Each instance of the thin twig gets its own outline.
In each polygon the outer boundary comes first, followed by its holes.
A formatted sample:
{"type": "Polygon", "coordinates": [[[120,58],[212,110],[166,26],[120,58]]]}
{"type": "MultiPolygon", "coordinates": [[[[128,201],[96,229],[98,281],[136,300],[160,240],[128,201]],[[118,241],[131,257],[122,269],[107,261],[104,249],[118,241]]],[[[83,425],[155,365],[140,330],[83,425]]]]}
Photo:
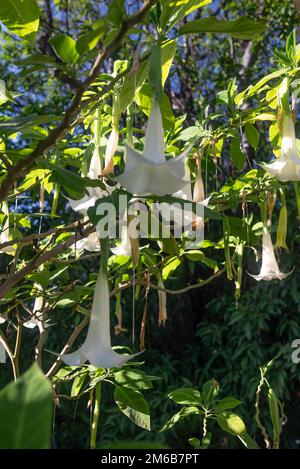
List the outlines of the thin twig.
{"type": "Polygon", "coordinates": [[[0,194],[0,201],[4,200],[8,195],[10,189],[18,178],[26,171],[42,156],[54,147],[59,140],[64,137],[79,114],[84,93],[97,78],[105,61],[120,47],[125,36],[130,29],[142,20],[145,15],[156,2],[156,0],[147,0],[139,11],[129,18],[124,20],[118,32],[107,48],[100,52],[95,61],[86,79],[82,84],[82,88],[78,89],[60,124],[51,131],[46,139],[38,143],[36,147],[27,157],[22,159],[18,164],[8,169],[7,174],[1,185],[0,194]]]}

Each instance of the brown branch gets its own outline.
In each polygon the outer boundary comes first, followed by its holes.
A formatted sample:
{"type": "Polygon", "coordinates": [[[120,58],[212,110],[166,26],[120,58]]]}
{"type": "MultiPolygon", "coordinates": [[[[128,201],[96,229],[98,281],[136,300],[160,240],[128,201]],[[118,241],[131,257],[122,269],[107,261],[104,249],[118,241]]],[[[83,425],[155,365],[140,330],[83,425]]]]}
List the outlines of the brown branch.
{"type": "Polygon", "coordinates": [[[22,245],[26,245],[34,243],[34,241],[46,238],[51,235],[55,234],[56,235],[66,232],[74,231],[78,231],[80,226],[83,227],[90,222],[86,221],[86,222],[77,221],[63,227],[51,229],[42,233],[32,234],[22,238],[22,240],[11,240],[4,243],[0,244],[0,251],[4,248],[15,244],[22,245]]]}
{"type": "Polygon", "coordinates": [[[60,366],[62,359],[61,357],[69,350],[75,341],[78,336],[88,324],[89,322],[89,317],[85,317],[82,321],[74,330],[63,348],[60,354],[52,366],[49,370],[46,375],[49,378],[53,376],[58,370],[60,366]]]}
{"type": "MultiPolygon", "coordinates": [[[[177,290],[167,289],[151,283],[147,281],[143,280],[135,280],[135,284],[138,285],[145,286],[145,287],[165,292],[165,293],[173,295],[177,295],[186,293],[191,290],[201,288],[209,283],[218,277],[225,272],[225,268],[217,272],[206,279],[201,281],[197,284],[189,285],[186,287],[177,290]]],[[[132,279],[127,282],[122,284],[117,288],[116,288],[111,292],[110,296],[114,296],[119,292],[132,287],[133,281],[132,279]]]]}
{"type": "Polygon", "coordinates": [[[51,259],[56,257],[67,249],[71,246],[78,240],[82,239],[86,237],[90,234],[95,231],[95,226],[91,226],[86,228],[83,233],[74,235],[64,242],[58,245],[54,248],[49,251],[42,253],[38,253],[32,261],[28,262],[28,264],[13,275],[8,278],[0,287],[0,299],[4,297],[7,292],[25,278],[26,274],[27,275],[38,267],[51,259]]]}
{"type": "Polygon", "coordinates": [[[23,172],[28,170],[34,163],[39,158],[55,146],[60,139],[66,135],[80,111],[80,107],[83,96],[85,92],[96,79],[101,71],[104,61],[109,57],[120,47],[125,36],[129,29],[141,21],[150,8],[155,4],[156,0],[147,0],[139,11],[131,17],[123,21],[119,31],[113,40],[103,51],[99,53],[89,74],[82,84],[82,88],[78,89],[69,107],[66,111],[64,117],[59,125],[51,131],[46,139],[38,143],[37,147],[27,157],[23,159],[16,165],[8,170],[6,177],[3,181],[0,191],[0,201],[4,200],[8,195],[10,189],[23,172]]]}

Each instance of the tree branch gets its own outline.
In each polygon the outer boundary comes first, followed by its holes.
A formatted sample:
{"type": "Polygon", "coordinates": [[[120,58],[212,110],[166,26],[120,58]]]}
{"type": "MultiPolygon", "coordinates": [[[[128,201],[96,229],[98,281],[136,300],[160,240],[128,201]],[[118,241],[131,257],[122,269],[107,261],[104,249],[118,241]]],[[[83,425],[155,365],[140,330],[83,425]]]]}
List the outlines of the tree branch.
{"type": "Polygon", "coordinates": [[[89,74],[82,84],[82,88],[78,89],[69,107],[66,111],[64,117],[59,125],[51,131],[46,139],[38,143],[37,147],[27,157],[23,159],[16,165],[8,170],[6,177],[2,183],[0,191],[0,201],[4,200],[7,196],[10,189],[23,172],[28,170],[34,163],[39,158],[55,146],[55,145],[67,132],[80,111],[80,106],[84,93],[97,78],[105,60],[109,57],[120,47],[125,36],[129,29],[141,21],[150,8],[155,4],[156,0],[146,0],[144,6],[134,15],[123,22],[118,33],[106,49],[99,53],[89,74]]]}
{"type": "Polygon", "coordinates": [[[71,246],[77,241],[86,237],[90,234],[95,231],[95,226],[90,226],[84,230],[81,234],[76,234],[64,242],[58,245],[54,248],[49,251],[42,253],[37,254],[37,256],[24,267],[17,272],[13,275],[8,278],[0,287],[0,299],[4,297],[7,292],[25,278],[26,274],[27,275],[41,265],[53,258],[57,256],[63,252],[71,246]]]}

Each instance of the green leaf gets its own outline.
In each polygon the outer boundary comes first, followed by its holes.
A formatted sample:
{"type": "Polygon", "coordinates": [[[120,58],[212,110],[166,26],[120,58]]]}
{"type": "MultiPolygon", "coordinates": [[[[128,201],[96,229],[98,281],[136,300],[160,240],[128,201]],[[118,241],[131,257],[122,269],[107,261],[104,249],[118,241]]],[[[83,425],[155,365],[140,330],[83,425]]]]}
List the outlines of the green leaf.
{"type": "Polygon", "coordinates": [[[296,30],[294,29],[288,36],[286,42],[286,53],[289,59],[290,58],[294,63],[295,59],[296,41],[296,30]]]}
{"type": "Polygon", "coordinates": [[[178,139],[179,140],[188,141],[190,140],[199,138],[205,135],[206,131],[202,128],[204,127],[196,126],[192,126],[185,129],[179,134],[178,139]]]}
{"type": "Polygon", "coordinates": [[[240,404],[242,402],[237,399],[233,397],[226,397],[218,402],[215,407],[216,407],[217,410],[222,411],[234,408],[240,404]]]}
{"type": "Polygon", "coordinates": [[[99,41],[103,36],[107,29],[107,24],[104,20],[102,24],[98,22],[96,22],[100,25],[96,27],[91,31],[89,31],[79,36],[76,42],[76,48],[77,52],[81,55],[95,48],[97,45],[99,41]]]}
{"type": "Polygon", "coordinates": [[[139,390],[144,389],[149,389],[153,387],[152,385],[151,378],[154,379],[142,371],[137,369],[129,369],[125,368],[113,374],[114,375],[115,381],[119,384],[128,388],[139,390]]]}
{"type": "Polygon", "coordinates": [[[202,7],[212,2],[212,0],[162,0],[162,13],[160,19],[160,24],[164,30],[168,26],[169,28],[173,26],[187,15],[191,13],[197,9],[202,7]]]}
{"type": "Polygon", "coordinates": [[[186,407],[182,408],[179,412],[172,416],[172,418],[164,425],[160,431],[162,432],[167,430],[171,428],[183,418],[187,417],[191,415],[197,415],[201,414],[201,411],[196,407],[192,406],[190,407],[186,407]]]}
{"type": "Polygon", "coordinates": [[[209,257],[205,256],[203,252],[198,250],[190,250],[185,253],[185,256],[190,260],[194,262],[201,262],[209,267],[214,270],[218,268],[218,263],[216,260],[208,258],[209,257]]]}
{"type": "MultiPolygon", "coordinates": [[[[171,104],[169,99],[165,92],[163,92],[162,97],[160,104],[162,114],[163,126],[165,130],[173,131],[175,124],[175,118],[173,113],[171,104]]],[[[150,115],[151,108],[153,97],[152,88],[150,84],[144,84],[135,98],[136,101],[141,110],[148,116],[150,115]]]]}
{"type": "Polygon", "coordinates": [[[246,448],[251,449],[259,449],[259,447],[257,444],[248,433],[246,433],[241,436],[240,434],[238,437],[246,447],[246,448]]]}
{"type": "Polygon", "coordinates": [[[162,78],[161,55],[161,48],[159,44],[155,44],[152,50],[149,63],[149,79],[152,89],[154,95],[160,102],[162,99],[163,92],[162,85],[162,78]]]}
{"type": "Polygon", "coordinates": [[[191,388],[180,388],[168,394],[168,397],[178,404],[185,405],[185,404],[190,405],[200,405],[201,403],[201,397],[200,393],[197,389],[191,388]]]}
{"type": "Polygon", "coordinates": [[[52,418],[52,398],[51,385],[42,372],[37,364],[35,364],[15,382],[9,384],[0,391],[0,449],[45,449],[50,447],[51,424],[52,418]]]}
{"type": "Polygon", "coordinates": [[[208,404],[211,400],[212,400],[216,398],[219,392],[219,383],[214,379],[212,379],[205,382],[202,387],[202,396],[208,404]]]}
{"type": "Polygon", "coordinates": [[[217,421],[220,427],[226,432],[231,434],[235,436],[240,436],[245,434],[246,433],[246,429],[245,425],[243,421],[238,415],[231,413],[223,412],[225,413],[219,414],[217,416],[217,421]]]}
{"type": "Polygon", "coordinates": [[[170,68],[172,64],[176,51],[177,47],[177,42],[174,40],[168,40],[168,41],[162,44],[161,47],[161,61],[162,67],[161,71],[162,75],[162,85],[164,85],[169,74],[170,68]]]}
{"type": "Polygon", "coordinates": [[[107,17],[110,22],[115,26],[118,28],[121,24],[126,13],[125,5],[124,0],[112,0],[110,3],[107,17]]]}
{"type": "Polygon", "coordinates": [[[273,389],[269,387],[268,392],[268,397],[269,409],[272,422],[273,430],[273,441],[277,442],[278,440],[279,442],[279,438],[281,431],[281,422],[279,410],[279,403],[276,395],[273,389]]]}
{"type": "Polygon", "coordinates": [[[56,61],[54,57],[42,54],[42,53],[37,52],[24,59],[14,61],[15,64],[20,66],[33,65],[55,65],[56,61]]]}
{"type": "Polygon", "coordinates": [[[88,375],[88,372],[84,372],[81,374],[76,375],[72,384],[71,393],[71,397],[77,397],[80,392],[85,381],[88,375]]]}
{"type": "Polygon", "coordinates": [[[40,11],[36,0],[1,0],[0,5],[0,21],[11,31],[18,36],[27,40],[27,41],[34,42],[35,36],[39,26],[40,11]]]}
{"type": "Polygon", "coordinates": [[[261,90],[265,85],[267,83],[271,80],[280,76],[286,73],[286,69],[279,69],[266,76],[265,76],[261,79],[254,85],[250,85],[247,89],[237,95],[236,94],[235,101],[236,105],[240,106],[248,97],[252,96],[261,90]]]}
{"type": "Polygon", "coordinates": [[[245,131],[247,139],[249,143],[252,147],[256,149],[258,147],[259,141],[260,136],[255,126],[251,124],[247,123],[245,125],[245,131]]]}
{"type": "Polygon", "coordinates": [[[0,119],[0,134],[5,134],[7,135],[29,129],[39,124],[51,123],[60,119],[58,116],[50,115],[45,116],[34,114],[30,115],[11,118],[4,118],[0,119]]]}
{"type": "Polygon", "coordinates": [[[55,36],[49,41],[53,48],[57,56],[64,62],[69,64],[73,64],[77,61],[79,57],[78,53],[76,49],[76,43],[73,38],[65,34],[60,34],[55,36]]]}
{"type": "Polygon", "coordinates": [[[150,424],[150,414],[148,405],[143,395],[139,391],[135,390],[122,386],[117,385],[115,388],[114,397],[116,403],[121,411],[131,420],[138,426],[147,430],[151,431],[150,424]]]}
{"type": "Polygon", "coordinates": [[[212,33],[229,33],[232,37],[245,40],[259,37],[265,29],[265,24],[251,20],[245,17],[241,17],[233,21],[221,20],[213,16],[208,18],[203,18],[189,22],[182,26],[179,30],[178,34],[201,33],[209,32],[212,33]]]}
{"type": "Polygon", "coordinates": [[[162,276],[163,280],[166,280],[177,268],[181,263],[180,259],[177,257],[172,257],[167,261],[162,270],[162,276]]]}
{"type": "Polygon", "coordinates": [[[144,61],[139,64],[138,70],[134,74],[130,73],[125,77],[124,82],[120,88],[119,93],[119,105],[120,113],[123,113],[126,109],[133,101],[135,97],[140,90],[147,76],[148,72],[148,61],[144,61]]]}
{"type": "Polygon", "coordinates": [[[237,170],[242,170],[244,166],[246,161],[246,157],[240,146],[240,140],[237,136],[235,139],[234,137],[230,145],[230,155],[237,170]]]}
{"type": "Polygon", "coordinates": [[[99,187],[105,190],[105,187],[100,180],[92,180],[87,177],[81,177],[76,173],[59,166],[50,163],[44,160],[41,164],[52,171],[52,173],[49,180],[60,184],[61,188],[65,190],[73,199],[78,199],[84,196],[85,192],[85,187],[99,187]]]}

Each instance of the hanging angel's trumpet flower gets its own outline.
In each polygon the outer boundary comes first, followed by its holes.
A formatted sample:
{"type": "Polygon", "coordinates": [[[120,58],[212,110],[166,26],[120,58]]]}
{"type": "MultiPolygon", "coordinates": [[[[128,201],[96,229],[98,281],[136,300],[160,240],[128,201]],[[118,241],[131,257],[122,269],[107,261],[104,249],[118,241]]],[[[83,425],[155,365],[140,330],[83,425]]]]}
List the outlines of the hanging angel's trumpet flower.
{"type": "MultiPolygon", "coordinates": [[[[43,296],[37,296],[34,302],[33,310],[32,311],[32,315],[31,319],[30,319],[24,323],[24,326],[29,329],[33,329],[39,325],[39,320],[40,322],[39,316],[41,313],[43,308],[44,302],[43,296]]],[[[35,288],[37,288],[41,286],[34,284],[35,288]]]]}
{"type": "Polygon", "coordinates": [[[131,147],[125,144],[126,154],[126,163],[124,173],[116,178],[119,183],[126,189],[133,194],[137,194],[142,195],[151,193],[161,196],[174,193],[184,187],[188,181],[188,171],[185,165],[185,160],[190,149],[185,150],[180,156],[172,159],[166,160],[164,152],[165,150],[161,111],[157,100],[154,98],[146,132],[144,151],[142,155],[131,147]]]}
{"type": "Polygon", "coordinates": [[[38,283],[34,283],[34,287],[36,295],[37,295],[34,302],[33,307],[31,314],[31,318],[23,324],[27,329],[33,329],[37,326],[41,332],[49,326],[46,323],[45,310],[48,306],[48,304],[45,300],[43,296],[43,290],[42,286],[38,283]]]}
{"type": "Polygon", "coordinates": [[[106,150],[104,160],[105,165],[103,171],[102,170],[102,175],[106,175],[114,172],[114,168],[113,157],[114,156],[117,149],[119,137],[119,132],[117,128],[115,127],[114,126],[107,142],[106,150]]]}
{"type": "Polygon", "coordinates": [[[61,356],[63,360],[67,365],[74,366],[79,366],[88,361],[95,367],[106,368],[121,367],[129,360],[135,357],[136,354],[129,355],[123,354],[119,354],[113,350],[111,346],[110,327],[110,304],[108,282],[106,268],[101,265],[96,283],[92,306],[91,316],[87,336],[82,346],[75,352],[61,356]]]}
{"type": "MultiPolygon", "coordinates": [[[[205,195],[201,169],[201,161],[199,157],[199,164],[197,164],[197,172],[192,196],[192,188],[190,174],[188,178],[189,182],[183,188],[172,195],[177,198],[192,202],[196,202],[199,209],[202,209],[208,205],[210,197],[205,199],[205,195]]],[[[189,231],[193,231],[192,236],[195,239],[195,231],[199,231],[203,229],[204,224],[203,217],[194,213],[192,209],[187,206],[183,208],[175,205],[172,207],[173,217],[173,225],[174,229],[182,228],[182,223],[184,227],[189,227],[189,231]]],[[[168,224],[167,220],[164,220],[164,226],[170,229],[170,224],[168,224]]]]}
{"type": "Polygon", "coordinates": [[[258,281],[263,280],[269,281],[275,279],[282,280],[292,273],[292,271],[286,274],[280,271],[275,257],[274,250],[270,234],[266,226],[264,228],[262,244],[262,263],[260,272],[258,275],[254,275],[250,274],[254,279],[258,281]]]}
{"type": "Polygon", "coordinates": [[[281,249],[281,248],[288,252],[289,252],[288,246],[287,246],[286,242],[287,230],[287,226],[288,216],[286,203],[285,194],[283,189],[281,189],[281,198],[282,206],[280,210],[279,215],[277,230],[277,236],[276,240],[275,249],[281,249]]]}
{"type": "MultiPolygon", "coordinates": [[[[0,237],[0,244],[6,243],[12,239],[10,235],[9,224],[9,209],[8,204],[5,200],[2,205],[2,211],[4,214],[5,218],[4,223],[1,230],[0,237]]],[[[9,255],[14,256],[16,252],[16,248],[15,245],[11,245],[3,248],[2,248],[0,252],[3,252],[9,255]]]]}
{"type": "MultiPolygon", "coordinates": [[[[196,167],[197,165],[197,170],[195,182],[193,192],[193,201],[198,203],[201,204],[206,207],[209,203],[210,197],[209,197],[205,199],[205,193],[201,167],[201,159],[202,158],[198,157],[196,167]]],[[[194,220],[193,221],[193,230],[196,231],[203,229],[204,223],[203,217],[195,216],[194,220]]]]}
{"type": "Polygon", "coordinates": [[[111,249],[111,250],[115,255],[120,256],[126,256],[130,257],[131,255],[131,244],[130,239],[128,233],[128,229],[127,224],[124,224],[121,229],[121,242],[111,249]]]}
{"type": "Polygon", "coordinates": [[[127,211],[122,212],[122,219],[120,220],[121,226],[121,242],[115,247],[111,248],[111,251],[116,255],[131,256],[134,266],[136,265],[139,255],[139,238],[140,234],[144,235],[147,233],[141,229],[145,226],[148,227],[148,213],[146,205],[138,199],[132,198],[127,211]]]}
{"type": "Polygon", "coordinates": [[[279,158],[270,164],[262,164],[262,167],[272,175],[282,181],[300,181],[300,158],[296,143],[295,128],[294,122],[292,116],[283,114],[282,121],[282,135],[281,154],[279,158]]]}
{"type": "Polygon", "coordinates": [[[100,242],[97,233],[92,233],[85,238],[81,239],[74,244],[73,247],[74,252],[82,253],[85,249],[86,250],[90,252],[96,252],[100,250],[100,242]]]}

